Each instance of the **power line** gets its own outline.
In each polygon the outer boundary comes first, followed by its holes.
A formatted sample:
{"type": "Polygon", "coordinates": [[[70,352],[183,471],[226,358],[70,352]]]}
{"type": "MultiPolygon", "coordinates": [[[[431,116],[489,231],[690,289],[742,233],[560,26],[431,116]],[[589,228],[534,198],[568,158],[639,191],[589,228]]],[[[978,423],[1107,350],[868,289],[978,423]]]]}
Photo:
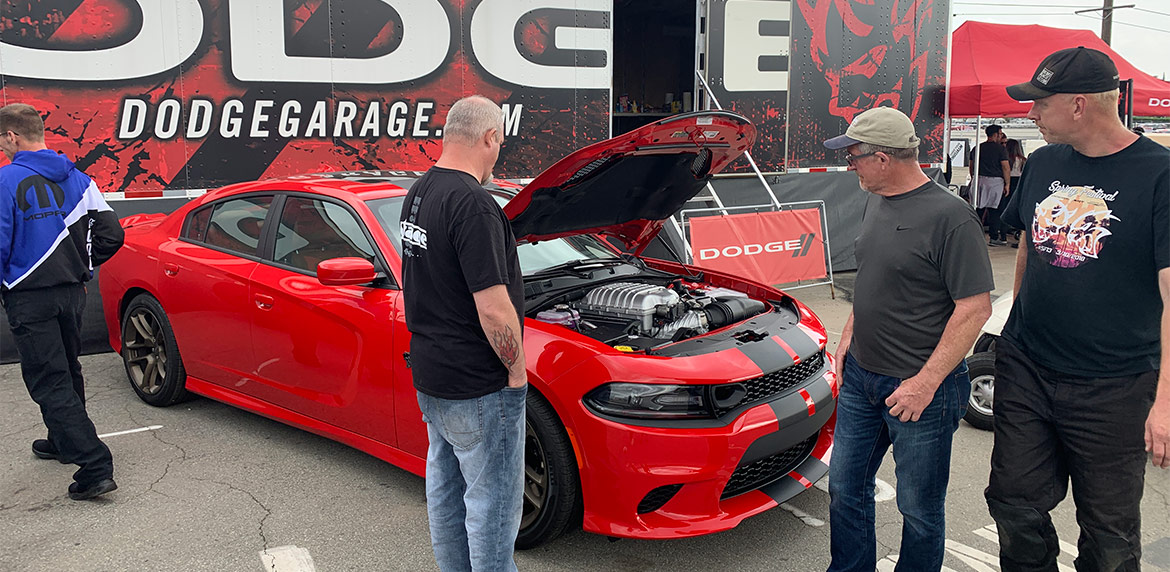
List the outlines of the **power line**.
{"type": "Polygon", "coordinates": [[[953,5],[987,6],[1006,7],[1031,8],[1085,8],[1094,7],[1091,5],[1053,5],[1049,4],[1017,3],[1001,3],[979,2],[952,2],[953,5]]]}
{"type": "MultiPolygon", "coordinates": [[[[1154,31],[1166,33],[1170,33],[1170,30],[1166,29],[1156,28],[1145,26],[1114,20],[1113,19],[1113,23],[1154,31]]],[[[1096,20],[1099,20],[1099,18],[1083,14],[1076,14],[1079,16],[1088,18],[1096,20]]]]}
{"type": "Polygon", "coordinates": [[[1161,15],[1166,16],[1170,16],[1170,13],[1163,12],[1135,7],[1135,10],[1149,13],[1161,15]]]}
{"type": "Polygon", "coordinates": [[[955,11],[953,15],[978,16],[1032,16],[1065,15],[1069,14],[1066,12],[1028,12],[1024,13],[1018,12],[1002,12],[998,13],[976,12],[955,11]]]}

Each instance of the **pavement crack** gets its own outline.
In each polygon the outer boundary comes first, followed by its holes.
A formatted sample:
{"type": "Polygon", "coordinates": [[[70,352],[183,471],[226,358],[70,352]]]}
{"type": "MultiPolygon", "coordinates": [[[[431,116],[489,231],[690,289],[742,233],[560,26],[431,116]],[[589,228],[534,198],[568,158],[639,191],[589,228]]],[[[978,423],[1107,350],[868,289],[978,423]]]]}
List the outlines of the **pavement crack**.
{"type": "Polygon", "coordinates": [[[258,533],[262,543],[262,547],[261,551],[267,551],[269,548],[269,543],[264,528],[266,522],[272,515],[272,511],[252,493],[247,490],[225,482],[212,479],[204,479],[193,476],[192,480],[214,483],[224,486],[231,490],[245,494],[266,513],[260,520],[258,524],[258,533]]]}
{"type": "Polygon", "coordinates": [[[38,427],[42,426],[42,423],[36,423],[28,425],[29,426],[4,434],[0,435],[0,439],[8,440],[7,438],[15,436],[37,428],[38,427]]]}
{"type": "MultiPolygon", "coordinates": [[[[160,484],[168,475],[173,465],[187,461],[189,456],[185,448],[178,444],[165,440],[160,431],[148,431],[149,434],[157,441],[175,449],[179,452],[178,457],[172,457],[166,464],[163,469],[162,474],[149,485],[146,492],[159,494],[163,496],[168,496],[156,490],[156,486],[160,484]]],[[[125,404],[124,410],[134,426],[146,426],[150,424],[141,422],[135,418],[134,412],[130,408],[131,401],[125,404]]]]}

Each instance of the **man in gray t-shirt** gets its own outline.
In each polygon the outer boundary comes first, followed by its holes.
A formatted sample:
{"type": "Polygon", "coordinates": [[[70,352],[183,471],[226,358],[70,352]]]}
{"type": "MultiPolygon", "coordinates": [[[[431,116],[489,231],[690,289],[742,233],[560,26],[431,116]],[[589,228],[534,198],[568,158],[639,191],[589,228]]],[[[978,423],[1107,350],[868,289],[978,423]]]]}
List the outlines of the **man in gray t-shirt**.
{"type": "Polygon", "coordinates": [[[825,142],[827,148],[845,150],[847,162],[859,177],[861,188],[870,193],[856,250],[858,264],[853,310],[843,330],[835,365],[840,387],[834,445],[830,467],[831,571],[872,571],[876,564],[873,493],[876,472],[889,446],[894,447],[899,505],[904,521],[898,570],[937,571],[942,567],[945,537],[945,497],[949,477],[951,444],[971,388],[964,357],[991,311],[989,293],[993,288],[992,274],[980,223],[970,206],[929,179],[917,164],[919,140],[909,119],[897,109],[878,107],[857,115],[845,134],[825,142]]]}

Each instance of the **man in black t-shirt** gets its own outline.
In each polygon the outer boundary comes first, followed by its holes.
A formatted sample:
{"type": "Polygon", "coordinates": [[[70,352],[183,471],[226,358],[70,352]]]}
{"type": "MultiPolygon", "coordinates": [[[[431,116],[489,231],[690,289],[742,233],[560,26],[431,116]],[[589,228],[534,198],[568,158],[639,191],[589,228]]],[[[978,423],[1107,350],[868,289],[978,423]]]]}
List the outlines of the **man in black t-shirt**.
{"type": "Polygon", "coordinates": [[[949,480],[952,439],[971,389],[964,357],[991,311],[989,293],[993,288],[992,272],[979,222],[970,206],[928,178],[918,164],[919,139],[909,118],[894,108],[878,107],[858,115],[843,135],[825,142],[829,149],[846,149],[846,160],[859,177],[861,188],[870,193],[856,247],[857,269],[853,310],[843,330],[835,365],[840,387],[830,473],[831,572],[873,571],[876,564],[874,501],[875,474],[889,448],[893,446],[898,482],[899,509],[904,517],[899,571],[936,572],[941,569],[945,547],[945,497],[949,480]]]}
{"type": "MultiPolygon", "coordinates": [[[[984,129],[988,139],[978,146],[979,158],[977,174],[978,182],[975,206],[978,210],[981,221],[988,227],[989,239],[988,246],[1006,246],[1006,234],[1003,230],[997,210],[1002,200],[1006,200],[1010,190],[1010,164],[1006,146],[1007,138],[1000,125],[989,125],[984,129]]],[[[974,160],[974,151],[972,151],[972,163],[974,160]]]]}
{"type": "Polygon", "coordinates": [[[1117,116],[1118,70],[1105,53],[1081,47],[1057,51],[1043,60],[1030,81],[1006,89],[1014,99],[1035,101],[1029,114],[1049,144],[1032,153],[1003,216],[1008,224],[1025,230],[1016,265],[1014,305],[996,348],[995,439],[987,501],[1000,535],[1000,558],[1003,571],[1057,570],[1058,539],[1048,513],[1065,497],[1071,480],[1080,533],[1076,569],[1098,571],[1139,570],[1141,557],[1140,506],[1148,450],[1156,467],[1170,466],[1170,381],[1166,304],[1170,289],[1170,152],[1126,129],[1117,116]]]}
{"type": "Polygon", "coordinates": [[[512,554],[522,512],[524,427],[527,381],[522,337],[523,283],[512,227],[499,206],[482,185],[488,183],[503,140],[503,116],[501,108],[483,96],[472,96],[457,101],[448,112],[443,135],[443,151],[436,165],[410,187],[401,216],[405,315],[411,337],[410,365],[419,405],[428,428],[429,445],[426,470],[428,513],[434,554],[440,570],[516,570],[512,554]]]}

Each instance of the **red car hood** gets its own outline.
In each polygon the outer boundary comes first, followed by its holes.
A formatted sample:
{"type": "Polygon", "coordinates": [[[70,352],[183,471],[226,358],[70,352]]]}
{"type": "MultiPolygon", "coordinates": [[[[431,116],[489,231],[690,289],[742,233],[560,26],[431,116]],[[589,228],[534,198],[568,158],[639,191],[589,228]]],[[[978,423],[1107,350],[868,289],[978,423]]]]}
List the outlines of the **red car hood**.
{"type": "Polygon", "coordinates": [[[676,212],[703,188],[711,178],[749,149],[755,139],[755,129],[745,117],[725,111],[704,111],[669,117],[620,136],[585,147],[560,160],[533,180],[503,208],[519,241],[532,242],[587,233],[604,234],[618,238],[638,254],[659,231],[664,220],[676,212]]]}

